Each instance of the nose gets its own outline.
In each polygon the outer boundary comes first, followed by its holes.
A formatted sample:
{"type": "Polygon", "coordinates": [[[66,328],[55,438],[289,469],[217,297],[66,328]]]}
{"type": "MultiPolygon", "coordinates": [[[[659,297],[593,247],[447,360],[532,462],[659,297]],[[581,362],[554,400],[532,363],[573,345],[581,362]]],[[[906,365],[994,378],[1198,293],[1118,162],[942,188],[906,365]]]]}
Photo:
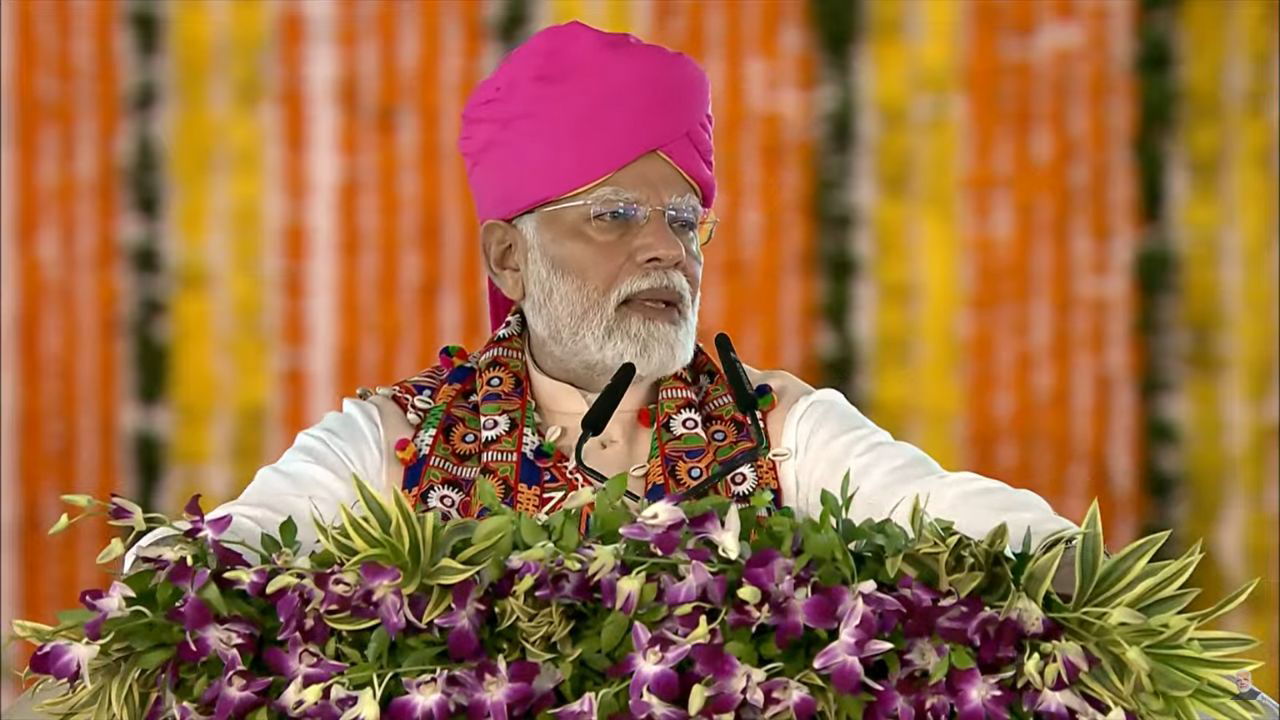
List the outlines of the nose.
{"type": "Polygon", "coordinates": [[[687,250],[684,244],[668,226],[660,210],[654,210],[649,219],[641,229],[635,243],[636,260],[642,267],[659,268],[670,268],[679,266],[686,259],[687,250]]]}

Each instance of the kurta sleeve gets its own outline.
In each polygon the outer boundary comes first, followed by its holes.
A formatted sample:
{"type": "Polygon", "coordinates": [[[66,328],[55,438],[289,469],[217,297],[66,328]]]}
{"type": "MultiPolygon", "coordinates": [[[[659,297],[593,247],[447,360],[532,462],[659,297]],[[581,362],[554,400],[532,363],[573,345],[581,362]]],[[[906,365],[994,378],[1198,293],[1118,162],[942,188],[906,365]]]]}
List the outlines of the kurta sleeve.
{"type": "Polygon", "coordinates": [[[824,488],[838,495],[843,476],[849,472],[851,488],[857,489],[851,512],[855,520],[890,517],[906,527],[914,499],[917,495],[932,516],[952,520],[957,530],[978,539],[1002,522],[1007,522],[1011,545],[1018,546],[1029,527],[1034,547],[1056,531],[1077,528],[1073,523],[1058,514],[1036,493],[970,472],[948,472],[918,447],[894,439],[888,432],[874,424],[835,389],[821,389],[802,398],[794,404],[784,419],[781,444],[794,452],[792,458],[780,464],[780,479],[784,502],[802,512],[815,515],[821,511],[820,494],[824,488]]]}
{"type": "MultiPolygon", "coordinates": [[[[350,398],[344,400],[341,412],[329,412],[315,425],[298,434],[293,444],[278,461],[259,470],[240,496],[208,512],[209,518],[231,514],[232,522],[224,537],[256,546],[263,530],[274,532],[287,516],[292,516],[298,527],[298,538],[306,552],[315,546],[317,539],[311,518],[313,510],[327,521],[335,518],[339,505],[353,505],[356,499],[355,477],[361,478],[381,491],[385,490],[386,476],[383,431],[377,406],[370,402],[350,398]]],[[[173,533],[163,529],[150,532],[126,554],[125,568],[130,568],[139,548],[173,533]]]]}

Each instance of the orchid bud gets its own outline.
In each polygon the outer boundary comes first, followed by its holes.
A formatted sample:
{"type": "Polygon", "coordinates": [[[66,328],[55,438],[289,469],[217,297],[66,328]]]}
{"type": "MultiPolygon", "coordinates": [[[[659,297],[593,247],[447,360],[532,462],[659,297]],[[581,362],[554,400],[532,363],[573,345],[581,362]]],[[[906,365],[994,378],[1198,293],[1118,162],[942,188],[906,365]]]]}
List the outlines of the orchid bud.
{"type": "Polygon", "coordinates": [[[103,564],[108,563],[120,557],[126,552],[122,540],[118,537],[114,537],[110,542],[99,554],[96,559],[96,564],[103,564]]]}
{"type": "Polygon", "coordinates": [[[71,521],[67,513],[63,512],[53,526],[48,530],[48,535],[54,535],[61,532],[70,526],[71,521]]]}
{"type": "Polygon", "coordinates": [[[60,496],[60,501],[74,506],[83,508],[91,506],[95,501],[93,496],[85,494],[65,494],[60,496]]]}
{"type": "Polygon", "coordinates": [[[645,575],[642,571],[625,576],[617,582],[617,595],[614,608],[626,615],[631,615],[635,610],[645,583],[645,575]]]}
{"type": "Polygon", "coordinates": [[[707,688],[700,683],[694,685],[689,692],[689,698],[687,708],[690,716],[697,716],[706,704],[707,696],[707,688]]]}
{"type": "Polygon", "coordinates": [[[737,596],[742,600],[753,605],[759,603],[762,598],[762,594],[759,588],[751,585],[744,585],[736,591],[737,596]]]}

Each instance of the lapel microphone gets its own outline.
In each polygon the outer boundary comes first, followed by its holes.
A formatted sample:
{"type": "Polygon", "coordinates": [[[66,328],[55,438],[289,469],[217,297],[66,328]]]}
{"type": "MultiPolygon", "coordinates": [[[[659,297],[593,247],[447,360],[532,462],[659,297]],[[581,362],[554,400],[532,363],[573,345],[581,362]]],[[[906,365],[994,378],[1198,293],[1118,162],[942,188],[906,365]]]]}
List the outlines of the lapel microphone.
{"type": "MultiPolygon", "coordinates": [[[[611,379],[582,417],[581,424],[581,433],[576,445],[574,456],[577,466],[594,481],[602,486],[607,482],[608,478],[584,462],[583,451],[587,442],[591,439],[603,434],[610,420],[615,413],[623,397],[635,378],[636,368],[632,362],[624,362],[615,372],[611,379]]],[[[625,498],[638,502],[641,498],[627,489],[625,498]]]]}

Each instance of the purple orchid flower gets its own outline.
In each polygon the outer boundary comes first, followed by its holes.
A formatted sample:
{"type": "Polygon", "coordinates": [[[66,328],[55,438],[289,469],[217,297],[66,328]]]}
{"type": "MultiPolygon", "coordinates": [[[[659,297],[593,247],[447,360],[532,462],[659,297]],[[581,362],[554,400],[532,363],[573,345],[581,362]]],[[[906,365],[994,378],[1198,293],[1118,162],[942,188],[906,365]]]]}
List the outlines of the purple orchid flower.
{"type": "Polygon", "coordinates": [[[277,637],[281,640],[287,640],[295,635],[300,636],[305,642],[315,645],[323,645],[330,636],[329,626],[318,611],[322,596],[321,591],[309,582],[303,581],[284,589],[275,591],[271,597],[281,624],[277,637]]]}
{"type": "Polygon", "coordinates": [[[49,676],[73,685],[78,681],[88,682],[88,672],[89,664],[98,653],[100,648],[95,644],[64,641],[53,641],[39,646],[30,660],[29,668],[33,673],[49,676]]]}
{"type": "Polygon", "coordinates": [[[642,720],[686,720],[689,716],[685,710],[662,700],[646,689],[637,697],[631,697],[629,704],[629,709],[633,717],[642,720]]]}
{"type": "Polygon", "coordinates": [[[794,562],[789,558],[784,557],[776,549],[768,548],[756,553],[745,563],[742,576],[743,581],[758,588],[770,596],[784,579],[792,576],[794,569],[794,562]]]}
{"type": "Polygon", "coordinates": [[[266,704],[269,699],[262,693],[271,685],[271,679],[255,677],[237,664],[228,664],[226,670],[205,692],[200,699],[203,705],[214,704],[213,720],[227,720],[231,718],[242,718],[254,710],[266,704]]]}
{"type": "Polygon", "coordinates": [[[740,662],[734,672],[728,677],[716,680],[708,689],[709,698],[713,704],[713,713],[722,714],[734,711],[744,702],[758,710],[764,708],[765,700],[763,685],[767,677],[763,670],[740,662]]]}
{"type": "Polygon", "coordinates": [[[1009,717],[1009,706],[1014,698],[1013,693],[997,684],[994,679],[982,675],[976,667],[963,670],[952,670],[947,679],[947,684],[957,711],[957,720],[982,720],[986,718],[1005,720],[1009,717]]]}
{"type": "Polygon", "coordinates": [[[232,587],[243,592],[252,597],[258,597],[262,595],[270,579],[269,571],[264,566],[254,568],[243,568],[230,570],[223,574],[224,579],[230,581],[232,587]]]}
{"type": "Polygon", "coordinates": [[[404,678],[403,683],[407,694],[393,699],[387,709],[387,720],[447,720],[451,715],[452,706],[447,688],[449,673],[444,670],[439,670],[432,674],[420,676],[416,678],[404,678]]]}
{"type": "Polygon", "coordinates": [[[310,717],[314,720],[379,720],[381,716],[380,705],[372,687],[366,687],[358,692],[354,692],[339,684],[331,684],[329,688],[329,697],[327,701],[312,708],[310,717]]]}
{"type": "Polygon", "coordinates": [[[489,608],[481,599],[482,589],[472,578],[456,584],[452,591],[453,610],[435,619],[436,626],[450,629],[447,639],[447,645],[451,658],[458,661],[473,661],[484,656],[478,632],[482,626],[489,608]]]}
{"type": "Polygon", "coordinates": [[[893,648],[893,644],[887,641],[874,638],[875,618],[867,613],[863,599],[859,596],[854,598],[850,609],[841,622],[838,639],[819,652],[813,662],[813,667],[820,672],[831,675],[833,687],[839,692],[856,695],[860,691],[865,680],[862,660],[884,652],[893,648]]]}
{"type": "Polygon", "coordinates": [[[278,709],[283,712],[289,717],[310,717],[316,714],[326,714],[325,710],[316,708],[322,700],[325,690],[323,685],[306,683],[300,676],[292,680],[281,695],[273,704],[278,709]]]}
{"type": "Polygon", "coordinates": [[[910,683],[903,680],[895,684],[891,683],[873,691],[873,702],[864,710],[864,720],[914,720],[917,713],[915,698],[911,691],[910,683]]]}
{"type": "Polygon", "coordinates": [[[242,651],[251,651],[258,633],[257,628],[243,619],[235,618],[219,623],[214,621],[213,613],[203,600],[195,596],[189,596],[168,614],[169,619],[182,623],[186,638],[177,646],[176,657],[180,662],[189,663],[199,662],[213,654],[230,664],[239,664],[242,651]]]}
{"type": "Polygon", "coordinates": [[[597,700],[595,692],[591,691],[586,693],[576,701],[551,710],[550,714],[557,720],[597,720],[597,700]]]}
{"type": "Polygon", "coordinates": [[[601,600],[605,607],[609,607],[629,616],[635,612],[646,580],[644,572],[637,572],[622,577],[618,577],[612,574],[605,577],[600,583],[601,600]]]}
{"type": "Polygon", "coordinates": [[[403,575],[399,569],[375,563],[366,563],[360,567],[361,586],[356,599],[356,614],[361,617],[378,617],[387,633],[393,638],[406,627],[404,599],[399,587],[403,575]]]}
{"type": "Polygon", "coordinates": [[[736,657],[726,651],[723,644],[718,642],[709,642],[692,645],[690,656],[693,661],[693,669],[696,676],[700,678],[708,678],[714,681],[718,681],[734,677],[741,663],[736,657]]]}
{"type": "Polygon", "coordinates": [[[690,653],[691,647],[685,644],[664,643],[660,638],[654,637],[642,623],[637,622],[632,625],[633,651],[609,672],[615,676],[632,675],[630,686],[632,699],[639,698],[647,689],[661,700],[670,702],[676,699],[680,690],[679,676],[673,668],[690,653]]]}
{"type": "Polygon", "coordinates": [[[765,718],[771,718],[788,713],[792,714],[796,720],[808,720],[817,714],[817,702],[805,685],[788,678],[774,678],[761,684],[765,699],[763,713],[765,718]]]}
{"type": "Polygon", "coordinates": [[[275,646],[268,647],[263,653],[263,659],[272,671],[290,681],[300,679],[303,685],[307,686],[324,682],[346,669],[347,664],[328,659],[317,647],[306,644],[299,635],[295,635],[289,638],[287,648],[275,646]]]}
{"type": "Polygon", "coordinates": [[[713,604],[718,604],[723,601],[725,578],[720,577],[719,590],[715,580],[704,564],[697,561],[691,561],[687,566],[681,566],[680,571],[683,576],[681,580],[675,580],[666,575],[662,576],[663,594],[663,603],[672,607],[694,602],[703,594],[719,595],[719,602],[708,596],[707,601],[713,604]]]}
{"type": "Polygon", "coordinates": [[[741,555],[741,520],[736,507],[730,507],[723,522],[717,512],[713,511],[706,512],[691,520],[688,526],[695,538],[709,540],[715,545],[720,556],[730,561],[736,561],[741,555]]]}
{"type": "Polygon", "coordinates": [[[944,603],[941,607],[948,607],[937,620],[936,631],[940,638],[952,643],[974,647],[977,651],[978,663],[985,665],[1010,663],[1015,659],[1022,634],[1019,623],[1011,617],[1002,618],[998,612],[987,608],[976,598],[971,596],[963,598],[948,605],[944,603]]]}
{"type": "Polygon", "coordinates": [[[526,661],[515,661],[508,666],[505,659],[500,657],[497,662],[483,661],[471,672],[460,673],[456,675],[462,683],[467,700],[467,711],[470,718],[490,718],[494,720],[506,720],[510,716],[522,717],[534,697],[532,682],[539,676],[539,667],[537,663],[526,661]]]}
{"type": "Polygon", "coordinates": [[[906,650],[901,656],[901,672],[906,673],[920,671],[926,674],[932,673],[935,667],[946,657],[948,646],[928,638],[918,637],[907,640],[906,650]]]}
{"type": "Polygon", "coordinates": [[[807,593],[807,589],[797,593],[794,577],[785,577],[775,589],[774,598],[771,602],[772,622],[775,628],[775,643],[784,650],[792,642],[803,636],[804,630],[804,607],[803,596],[807,593]]]}
{"type": "Polygon", "coordinates": [[[112,492],[107,509],[107,522],[111,525],[131,527],[136,531],[142,531],[146,530],[145,515],[141,507],[135,503],[112,492]]]}
{"type": "Polygon", "coordinates": [[[659,555],[668,556],[675,552],[681,544],[681,531],[686,522],[686,517],[681,509],[669,500],[661,500],[648,506],[636,517],[636,521],[620,528],[619,533],[625,538],[650,543],[659,555]]]}
{"type": "Polygon", "coordinates": [[[320,607],[323,612],[336,614],[350,611],[352,601],[360,588],[360,578],[356,573],[349,571],[330,570],[316,574],[313,579],[317,589],[321,594],[320,607]]]}
{"type": "Polygon", "coordinates": [[[182,589],[187,596],[192,596],[209,581],[211,574],[208,568],[194,566],[189,556],[185,556],[167,566],[164,576],[165,581],[182,589]]]}
{"type": "Polygon", "coordinates": [[[84,625],[86,639],[96,641],[100,639],[103,625],[107,619],[128,615],[126,604],[126,598],[135,597],[134,591],[127,585],[118,581],[114,581],[106,592],[99,589],[84,590],[80,595],[80,602],[88,609],[97,614],[84,625]]]}
{"type": "Polygon", "coordinates": [[[927,638],[933,635],[939,617],[946,611],[938,605],[941,595],[935,590],[909,577],[904,577],[899,582],[894,595],[906,613],[901,627],[906,638],[927,638]]]}
{"type": "Polygon", "coordinates": [[[1055,691],[1048,688],[1040,690],[1029,689],[1022,694],[1022,705],[1034,713],[1036,718],[1047,718],[1051,720],[1067,720],[1074,717],[1090,715],[1093,711],[1087,702],[1072,690],[1067,689],[1055,691]]]}
{"type": "Polygon", "coordinates": [[[221,544],[218,540],[232,524],[232,516],[228,514],[221,515],[215,518],[206,518],[199,502],[201,494],[194,494],[184,508],[184,515],[190,527],[183,533],[185,537],[206,543],[221,564],[234,567],[245,566],[248,564],[241,555],[221,544]]]}
{"type": "Polygon", "coordinates": [[[1073,642],[1058,642],[1053,644],[1053,655],[1060,668],[1058,675],[1051,684],[1051,690],[1061,690],[1075,684],[1081,674],[1089,669],[1093,663],[1090,662],[1089,653],[1079,645],[1073,642]]]}
{"type": "Polygon", "coordinates": [[[560,570],[550,574],[546,581],[539,585],[534,594],[535,598],[543,601],[576,604],[588,602],[591,598],[591,590],[590,583],[585,572],[577,571],[560,570]]]}
{"type": "Polygon", "coordinates": [[[548,709],[554,704],[556,699],[555,690],[564,679],[564,676],[556,666],[549,663],[539,665],[538,674],[530,684],[533,694],[533,698],[530,702],[526,711],[530,715],[537,715],[543,711],[548,709]]]}

